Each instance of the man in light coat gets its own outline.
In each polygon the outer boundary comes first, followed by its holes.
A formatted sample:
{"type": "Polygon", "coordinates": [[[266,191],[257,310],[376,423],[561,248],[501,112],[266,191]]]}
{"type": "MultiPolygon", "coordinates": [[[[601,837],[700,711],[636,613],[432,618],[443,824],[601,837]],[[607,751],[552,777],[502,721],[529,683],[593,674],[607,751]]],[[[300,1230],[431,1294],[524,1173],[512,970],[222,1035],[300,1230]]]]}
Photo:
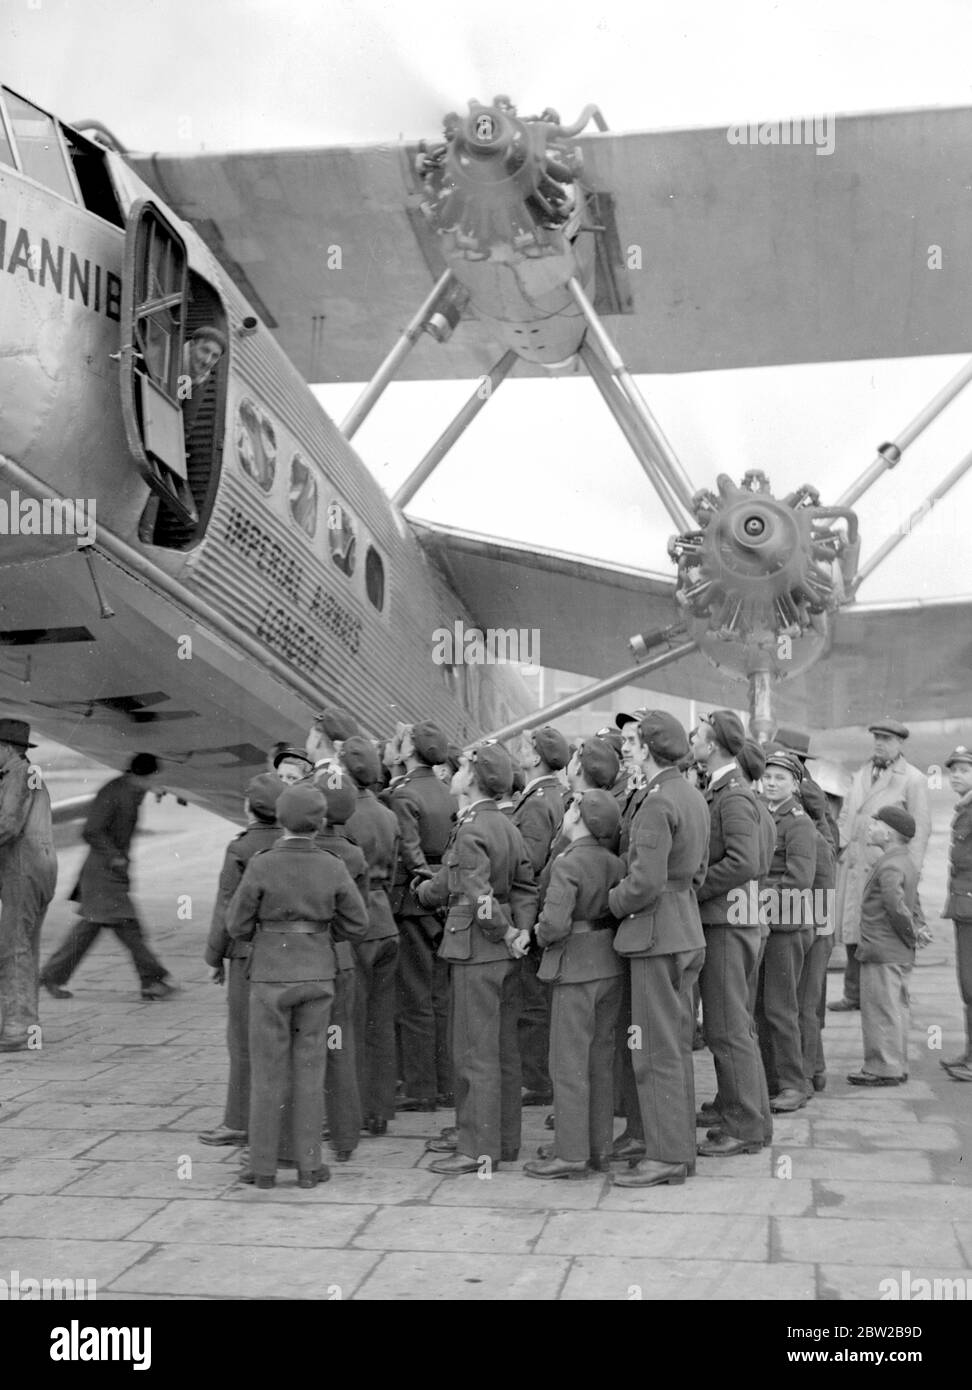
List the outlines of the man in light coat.
{"type": "Polygon", "coordinates": [[[851,789],[844,802],[839,823],[841,851],[838,866],[836,924],[837,940],[845,945],[847,953],[843,998],[828,1006],[833,1011],[859,1010],[860,1006],[860,967],[857,957],[864,886],[870,871],[867,850],[868,825],[877,811],[886,806],[900,806],[914,818],[916,831],[908,849],[920,875],[931,827],[926,774],[906,761],[902,748],[909,735],[909,729],[894,719],[877,720],[868,728],[874,739],[872,758],[853,775],[851,789]]]}

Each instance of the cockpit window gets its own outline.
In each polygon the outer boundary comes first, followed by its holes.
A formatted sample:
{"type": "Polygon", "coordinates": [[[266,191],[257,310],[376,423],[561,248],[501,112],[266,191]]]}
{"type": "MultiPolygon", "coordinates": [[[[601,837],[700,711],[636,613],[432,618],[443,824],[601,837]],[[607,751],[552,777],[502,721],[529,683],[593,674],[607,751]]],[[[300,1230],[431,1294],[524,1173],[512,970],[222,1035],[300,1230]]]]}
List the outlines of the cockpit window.
{"type": "Polygon", "coordinates": [[[16,163],[12,147],[5,128],[2,111],[0,111],[0,163],[4,164],[12,168],[16,168],[16,163]]]}
{"type": "Polygon", "coordinates": [[[73,202],[77,201],[75,189],[70,176],[58,129],[51,117],[22,98],[5,89],[4,96],[14,139],[18,148],[24,174],[73,202]]]}

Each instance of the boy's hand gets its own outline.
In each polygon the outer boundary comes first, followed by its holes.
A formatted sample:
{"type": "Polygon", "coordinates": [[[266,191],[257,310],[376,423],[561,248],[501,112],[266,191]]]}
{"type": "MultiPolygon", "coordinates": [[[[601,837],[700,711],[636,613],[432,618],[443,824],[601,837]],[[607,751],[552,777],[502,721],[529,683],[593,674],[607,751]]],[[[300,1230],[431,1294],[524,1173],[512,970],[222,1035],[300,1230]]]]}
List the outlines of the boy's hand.
{"type": "Polygon", "coordinates": [[[220,985],[225,984],[225,967],[222,960],[219,965],[212,969],[211,982],[220,985]]]}

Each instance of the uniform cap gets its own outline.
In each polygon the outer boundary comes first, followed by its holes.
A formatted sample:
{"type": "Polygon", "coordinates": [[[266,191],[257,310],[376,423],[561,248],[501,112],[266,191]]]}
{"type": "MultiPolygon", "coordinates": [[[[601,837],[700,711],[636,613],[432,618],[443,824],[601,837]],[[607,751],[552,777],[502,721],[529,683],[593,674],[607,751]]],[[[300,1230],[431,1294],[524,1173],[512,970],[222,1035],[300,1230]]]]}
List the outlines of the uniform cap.
{"type": "Polygon", "coordinates": [[[733,710],[718,710],[703,717],[712,730],[718,743],[734,757],[738,755],[746,740],[746,735],[742,722],[733,710]]]}
{"type": "Polygon", "coordinates": [[[607,791],[601,789],[585,790],[580,798],[579,806],[581,819],[591,834],[598,840],[612,838],[620,827],[621,815],[617,800],[607,791]]]}
{"type": "Polygon", "coordinates": [[[318,775],[314,787],[325,797],[328,824],[344,824],[354,812],[357,800],[354,782],[338,765],[332,765],[318,775]]]}
{"type": "Polygon", "coordinates": [[[0,722],[0,740],[22,748],[30,748],[38,746],[30,741],[30,726],[28,722],[19,719],[3,718],[0,722]]]}
{"type": "Polygon", "coordinates": [[[284,760],[289,760],[300,761],[306,764],[308,770],[312,769],[314,765],[313,760],[309,758],[303,750],[295,747],[285,747],[276,753],[273,759],[273,766],[276,770],[284,760]]]}
{"type": "Polygon", "coordinates": [[[900,722],[890,718],[885,718],[874,722],[868,726],[868,733],[885,733],[903,740],[909,737],[909,729],[900,722]]]}
{"type": "Polygon", "coordinates": [[[359,787],[366,787],[382,780],[381,767],[377,752],[369,740],[359,735],[353,735],[343,742],[340,755],[342,763],[359,787]]]}
{"type": "Polygon", "coordinates": [[[429,766],[443,763],[448,760],[449,750],[448,740],[442,730],[431,721],[421,721],[412,727],[411,737],[416,754],[429,766]]]}
{"type": "Polygon", "coordinates": [[[609,743],[620,760],[623,749],[623,742],[619,728],[607,726],[596,731],[595,737],[604,740],[609,743]]]}
{"type": "Polygon", "coordinates": [[[619,712],[616,716],[615,722],[619,730],[624,728],[628,723],[638,723],[650,712],[644,708],[639,708],[632,713],[619,712]]]}
{"type": "Polygon", "coordinates": [[[579,757],[580,767],[587,781],[597,788],[610,788],[617,778],[620,767],[618,754],[607,740],[598,736],[585,739],[579,757]]]}
{"type": "Polygon", "coordinates": [[[322,793],[313,786],[297,784],[282,791],[276,804],[277,821],[287,830],[297,834],[307,834],[318,830],[326,811],[326,800],[322,793]]]}
{"type": "Polygon", "coordinates": [[[965,763],[972,764],[972,750],[964,746],[958,746],[951,753],[945,764],[946,770],[955,764],[965,763]]]}
{"type": "Polygon", "coordinates": [[[799,758],[795,754],[783,749],[777,748],[769,752],[765,760],[766,769],[772,766],[780,767],[790,772],[798,783],[803,779],[803,768],[799,758]]]}
{"type": "Polygon", "coordinates": [[[566,739],[560,732],[548,724],[529,732],[528,736],[541,759],[554,771],[563,769],[570,760],[570,750],[566,739]]]}
{"type": "Polygon", "coordinates": [[[873,818],[887,824],[905,838],[910,840],[916,835],[916,824],[913,816],[901,806],[890,805],[882,807],[875,813],[873,818]]]}
{"type": "Polygon", "coordinates": [[[670,763],[676,763],[690,751],[687,735],[681,723],[672,715],[665,711],[653,710],[647,712],[638,724],[640,738],[651,754],[656,755],[670,763]]]}
{"type": "Polygon", "coordinates": [[[251,779],[244,792],[251,812],[262,820],[273,822],[276,818],[276,803],[284,789],[284,783],[275,773],[263,773],[251,779]]]}
{"type": "Polygon", "coordinates": [[[746,739],[742,747],[736,755],[737,761],[745,776],[751,781],[757,781],[762,777],[766,764],[766,756],[763,749],[754,740],[746,739]]]}
{"type": "Polygon", "coordinates": [[[775,743],[803,760],[809,758],[810,735],[802,731],[786,727],[779,727],[776,732],[775,743]]]}
{"type": "Polygon", "coordinates": [[[471,749],[470,758],[475,767],[478,781],[487,795],[493,797],[508,795],[512,789],[514,773],[513,763],[507,750],[499,744],[481,744],[471,749]]]}
{"type": "Polygon", "coordinates": [[[360,734],[360,729],[350,714],[339,706],[331,706],[324,709],[316,716],[314,724],[322,731],[330,742],[343,741],[360,734]]]}

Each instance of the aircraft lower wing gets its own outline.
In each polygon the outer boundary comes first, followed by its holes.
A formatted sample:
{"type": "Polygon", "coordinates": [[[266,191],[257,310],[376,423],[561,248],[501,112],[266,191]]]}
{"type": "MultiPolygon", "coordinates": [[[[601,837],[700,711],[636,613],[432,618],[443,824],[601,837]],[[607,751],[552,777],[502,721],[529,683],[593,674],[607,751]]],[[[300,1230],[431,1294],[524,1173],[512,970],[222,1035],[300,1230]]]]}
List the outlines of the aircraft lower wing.
{"type": "MultiPolygon", "coordinates": [[[[416,536],[483,629],[518,629],[534,635],[535,664],[589,676],[594,682],[634,664],[626,642],[633,634],[678,622],[673,580],[655,573],[593,561],[419,521],[410,521],[416,536]]],[[[972,600],[971,596],[943,600],[854,605],[834,617],[830,648],[807,674],[776,685],[776,704],[781,720],[815,730],[865,724],[878,713],[915,721],[967,717],[972,711],[972,600]]],[[[747,683],[727,676],[697,654],[644,676],[645,688],[727,707],[746,708],[747,683]]]]}
{"type": "MultiPolygon", "coordinates": [[[[632,372],[647,373],[964,352],[972,345],[972,109],[943,109],[827,117],[815,126],[780,120],[763,128],[767,138],[790,143],[761,144],[757,126],[581,137],[585,186],[603,196],[614,289],[627,311],[608,320],[632,372]]],[[[131,157],[137,171],[178,214],[194,224],[309,382],[367,381],[445,267],[437,239],[418,210],[423,197],[412,168],[416,147],[389,146],[131,157]]],[[[499,354],[484,324],[466,319],[444,346],[425,335],[398,371],[402,379],[474,378],[488,370],[499,354]]],[[[521,361],[517,374],[543,374],[521,361]]]]}

